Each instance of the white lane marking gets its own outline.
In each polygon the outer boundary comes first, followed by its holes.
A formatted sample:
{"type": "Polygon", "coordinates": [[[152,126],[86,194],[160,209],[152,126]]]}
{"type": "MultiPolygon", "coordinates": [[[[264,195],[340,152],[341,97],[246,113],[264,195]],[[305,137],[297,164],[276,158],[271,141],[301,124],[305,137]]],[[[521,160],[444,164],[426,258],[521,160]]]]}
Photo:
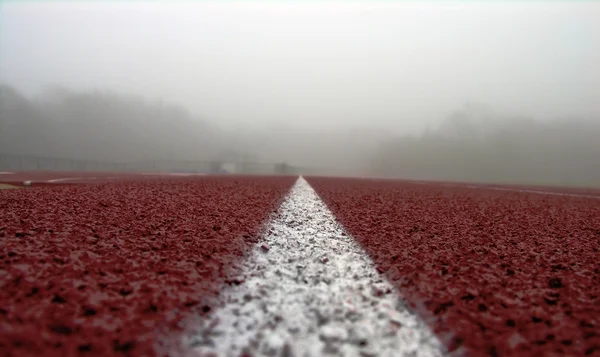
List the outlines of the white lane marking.
{"type": "Polygon", "coordinates": [[[371,260],[353,239],[346,235],[329,210],[303,178],[299,178],[280,208],[268,225],[262,239],[243,264],[243,274],[237,279],[244,282],[222,292],[224,304],[182,336],[184,349],[192,348],[192,354],[226,356],[318,356],[322,355],[349,356],[446,356],[444,348],[423,321],[405,307],[397,292],[375,269],[371,260]]]}
{"type": "Polygon", "coordinates": [[[0,171],[0,175],[8,175],[15,174],[15,172],[6,172],[0,171]]]}
{"type": "Polygon", "coordinates": [[[582,194],[566,193],[546,191],[539,190],[525,189],[510,188],[496,187],[469,185],[465,186],[453,184],[445,184],[442,186],[451,187],[464,187],[474,189],[484,189],[504,191],[508,191],[530,193],[560,196],[587,198],[600,199],[600,196],[588,195],[582,194]]]}
{"type": "Polygon", "coordinates": [[[73,177],[71,178],[62,178],[47,180],[46,182],[50,183],[54,183],[68,181],[74,180],[91,179],[95,179],[95,177],[73,177]]]}
{"type": "Polygon", "coordinates": [[[525,189],[512,188],[498,187],[483,186],[460,184],[453,184],[449,183],[443,184],[439,184],[423,181],[411,181],[412,183],[417,184],[423,184],[437,185],[443,187],[455,187],[459,188],[461,187],[473,189],[486,189],[493,190],[508,191],[530,193],[549,195],[562,196],[574,197],[587,198],[600,199],[600,195],[591,195],[570,193],[545,191],[541,190],[525,189]]]}
{"type": "Polygon", "coordinates": [[[204,176],[207,174],[201,173],[141,173],[141,175],[148,176],[204,176]]]}
{"type": "MultiPolygon", "coordinates": [[[[600,199],[600,196],[589,195],[581,194],[567,193],[553,192],[536,190],[526,189],[514,189],[494,187],[487,187],[489,189],[507,191],[511,191],[531,193],[550,195],[575,197],[588,198],[600,199]]],[[[486,187],[482,187],[481,187],[482,189],[486,187]]]]}

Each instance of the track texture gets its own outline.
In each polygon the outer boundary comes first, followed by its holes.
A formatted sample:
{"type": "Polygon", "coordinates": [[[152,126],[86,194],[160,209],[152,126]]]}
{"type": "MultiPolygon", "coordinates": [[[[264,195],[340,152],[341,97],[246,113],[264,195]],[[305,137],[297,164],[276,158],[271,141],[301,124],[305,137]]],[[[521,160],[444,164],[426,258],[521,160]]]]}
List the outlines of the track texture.
{"type": "Polygon", "coordinates": [[[167,336],[180,328],[180,321],[188,315],[207,312],[228,274],[228,268],[256,241],[263,222],[277,207],[296,178],[291,177],[273,178],[208,177],[204,178],[83,186],[64,186],[0,191],[0,349],[3,355],[20,355],[70,356],[79,354],[92,355],[154,355],[158,336],[163,343],[169,344],[167,336]]]}
{"type": "Polygon", "coordinates": [[[366,250],[382,273],[400,290],[411,306],[420,312],[452,352],[473,356],[600,356],[600,200],[505,191],[385,181],[320,178],[308,178],[309,182],[344,226],[366,250]]]}

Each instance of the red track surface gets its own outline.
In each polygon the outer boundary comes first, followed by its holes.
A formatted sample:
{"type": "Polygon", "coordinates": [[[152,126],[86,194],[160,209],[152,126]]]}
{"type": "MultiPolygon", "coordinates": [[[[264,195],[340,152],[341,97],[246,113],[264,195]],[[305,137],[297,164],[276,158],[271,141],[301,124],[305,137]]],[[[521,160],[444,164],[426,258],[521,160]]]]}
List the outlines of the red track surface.
{"type": "Polygon", "coordinates": [[[217,294],[232,261],[241,256],[248,245],[254,243],[261,225],[293,183],[295,178],[206,177],[161,181],[127,182],[115,184],[57,186],[25,190],[0,190],[0,350],[3,355],[20,355],[70,356],[78,354],[93,355],[153,355],[158,330],[175,330],[182,319],[192,313],[208,311],[208,301],[217,294]]]}
{"type": "Polygon", "coordinates": [[[600,206],[600,200],[505,191],[389,181],[311,178],[310,183],[349,232],[361,243],[378,267],[399,289],[410,303],[427,318],[433,328],[452,351],[464,351],[470,356],[569,356],[600,355],[600,206]]]}

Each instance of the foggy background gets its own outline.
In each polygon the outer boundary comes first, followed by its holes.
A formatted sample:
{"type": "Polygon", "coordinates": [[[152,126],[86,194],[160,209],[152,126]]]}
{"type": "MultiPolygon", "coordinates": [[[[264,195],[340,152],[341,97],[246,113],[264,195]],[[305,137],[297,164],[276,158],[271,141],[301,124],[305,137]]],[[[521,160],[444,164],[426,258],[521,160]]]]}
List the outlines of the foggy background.
{"type": "Polygon", "coordinates": [[[268,163],[284,162],[311,173],[422,179],[600,186],[600,100],[600,3],[469,3],[354,2],[274,3],[270,2],[188,3],[33,3],[1,2],[0,17],[0,154],[24,155],[113,162],[133,162],[153,160],[227,160],[268,163]]]}

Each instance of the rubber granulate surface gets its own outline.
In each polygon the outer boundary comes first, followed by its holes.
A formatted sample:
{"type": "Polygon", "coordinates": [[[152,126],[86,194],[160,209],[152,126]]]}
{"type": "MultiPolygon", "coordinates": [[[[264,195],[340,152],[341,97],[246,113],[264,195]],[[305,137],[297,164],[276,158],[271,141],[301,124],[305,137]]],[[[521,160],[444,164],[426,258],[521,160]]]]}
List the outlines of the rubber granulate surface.
{"type": "Polygon", "coordinates": [[[264,220],[276,209],[296,178],[292,177],[267,178],[209,177],[199,179],[111,184],[88,186],[66,186],[0,191],[0,349],[3,355],[33,355],[56,356],[89,355],[155,355],[160,343],[169,343],[162,336],[168,336],[178,330],[180,321],[188,315],[207,313],[223,282],[227,283],[230,268],[257,240],[264,220]]]}
{"type": "Polygon", "coordinates": [[[365,249],[381,272],[399,289],[409,304],[419,311],[451,352],[473,356],[600,356],[600,200],[564,196],[407,183],[398,181],[319,178],[306,179],[343,225],[365,249]]]}

